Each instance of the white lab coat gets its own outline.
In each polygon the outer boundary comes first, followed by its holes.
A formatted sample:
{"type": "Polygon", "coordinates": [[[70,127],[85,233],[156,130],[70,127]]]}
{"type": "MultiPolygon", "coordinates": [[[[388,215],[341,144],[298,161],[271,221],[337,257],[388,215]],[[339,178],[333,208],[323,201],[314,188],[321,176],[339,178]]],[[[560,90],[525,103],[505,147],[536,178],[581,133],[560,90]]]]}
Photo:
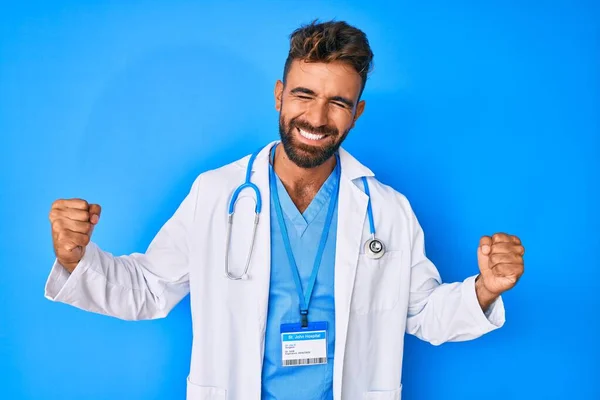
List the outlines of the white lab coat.
{"type": "MultiPolygon", "coordinates": [[[[190,371],[187,381],[187,400],[259,400],[261,395],[261,377],[270,277],[270,230],[268,168],[268,150],[272,143],[263,148],[255,160],[251,179],[259,188],[264,202],[249,271],[250,280],[232,281],[224,276],[227,212],[231,194],[244,180],[249,156],[215,170],[199,174],[183,202],[154,238],[146,253],[116,257],[90,242],[81,262],[70,276],[55,260],[44,291],[47,298],[86,310],[128,320],[163,318],[189,292],[193,326],[193,341],[190,371]]],[[[479,306],[474,289],[475,274],[460,283],[442,284],[438,270],[425,255],[423,232],[406,198],[374,178],[373,173],[344,150],[340,149],[341,168],[335,273],[335,330],[336,334],[333,388],[334,400],[399,400],[401,396],[401,377],[405,331],[435,345],[450,341],[463,341],[476,338],[504,325],[504,306],[499,298],[485,315],[479,306]],[[387,252],[380,260],[365,257],[363,245],[370,235],[367,214],[367,200],[360,178],[368,176],[377,235],[387,245],[387,252]]],[[[233,234],[231,272],[241,274],[250,242],[254,215],[253,191],[247,190],[237,203],[233,234]]]]}

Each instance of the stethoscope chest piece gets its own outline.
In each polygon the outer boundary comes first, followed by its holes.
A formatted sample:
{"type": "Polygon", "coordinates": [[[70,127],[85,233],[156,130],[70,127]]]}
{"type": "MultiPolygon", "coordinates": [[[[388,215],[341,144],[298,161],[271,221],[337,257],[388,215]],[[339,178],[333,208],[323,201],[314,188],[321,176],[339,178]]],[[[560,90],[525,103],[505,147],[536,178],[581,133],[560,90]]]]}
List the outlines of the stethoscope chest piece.
{"type": "Polygon", "coordinates": [[[378,259],[382,257],[385,253],[385,247],[383,243],[379,239],[375,238],[370,238],[365,244],[365,249],[364,247],[365,254],[369,257],[374,259],[378,259]]]}

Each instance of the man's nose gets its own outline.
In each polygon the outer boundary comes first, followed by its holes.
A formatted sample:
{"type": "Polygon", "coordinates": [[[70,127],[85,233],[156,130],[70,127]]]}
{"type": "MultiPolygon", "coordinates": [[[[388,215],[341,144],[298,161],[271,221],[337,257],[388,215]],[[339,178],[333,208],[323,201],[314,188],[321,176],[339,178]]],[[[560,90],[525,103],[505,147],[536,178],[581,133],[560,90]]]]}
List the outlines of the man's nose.
{"type": "Polygon", "coordinates": [[[305,114],[305,120],[310,123],[314,127],[327,126],[328,122],[328,109],[327,102],[316,101],[311,104],[309,108],[305,114]]]}

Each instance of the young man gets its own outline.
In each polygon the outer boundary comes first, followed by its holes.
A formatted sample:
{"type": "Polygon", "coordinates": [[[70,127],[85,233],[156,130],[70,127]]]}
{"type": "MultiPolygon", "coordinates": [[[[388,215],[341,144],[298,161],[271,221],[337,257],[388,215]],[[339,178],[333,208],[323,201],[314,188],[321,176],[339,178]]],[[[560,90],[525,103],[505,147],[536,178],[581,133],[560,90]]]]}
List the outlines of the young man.
{"type": "Polygon", "coordinates": [[[115,257],[89,240],[100,216],[100,206],[79,199],[57,200],[50,211],[56,259],[46,285],[46,297],[84,309],[129,320],[163,318],[189,292],[194,332],[191,368],[188,380],[188,399],[195,399],[400,399],[404,336],[405,331],[433,344],[474,339],[503,325],[505,316],[500,294],[512,288],[522,274],[524,249],[517,237],[501,233],[481,237],[478,252],[479,273],[457,283],[442,283],[437,270],[425,255],[423,232],[405,196],[377,181],[372,172],[339,147],[365,109],[365,101],[360,99],[374,58],[364,33],[342,21],[310,24],[293,32],[282,80],[275,85],[275,106],[279,114],[280,142],[270,143],[256,154],[199,175],[180,207],[160,230],[145,253],[115,257]],[[231,195],[244,182],[256,184],[257,193],[246,187],[237,200],[231,195]],[[256,226],[254,198],[265,200],[256,226]],[[236,208],[232,218],[230,204],[236,208]]]}

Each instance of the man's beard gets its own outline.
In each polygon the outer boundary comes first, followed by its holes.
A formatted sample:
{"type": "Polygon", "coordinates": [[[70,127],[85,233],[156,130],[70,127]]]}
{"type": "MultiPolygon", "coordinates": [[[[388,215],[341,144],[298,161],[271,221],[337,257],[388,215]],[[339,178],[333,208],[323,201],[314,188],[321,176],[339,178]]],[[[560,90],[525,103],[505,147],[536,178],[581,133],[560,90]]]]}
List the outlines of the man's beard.
{"type": "Polygon", "coordinates": [[[296,118],[291,119],[287,125],[284,119],[280,112],[279,126],[279,130],[281,141],[288,158],[298,166],[302,168],[314,168],[323,164],[335,154],[349,133],[349,128],[340,137],[338,129],[324,126],[316,128],[305,121],[299,120],[296,118]],[[294,133],[297,128],[313,133],[327,135],[324,139],[328,140],[328,144],[324,146],[312,146],[297,142],[294,133]],[[333,142],[329,141],[329,137],[333,138],[333,142]]]}

